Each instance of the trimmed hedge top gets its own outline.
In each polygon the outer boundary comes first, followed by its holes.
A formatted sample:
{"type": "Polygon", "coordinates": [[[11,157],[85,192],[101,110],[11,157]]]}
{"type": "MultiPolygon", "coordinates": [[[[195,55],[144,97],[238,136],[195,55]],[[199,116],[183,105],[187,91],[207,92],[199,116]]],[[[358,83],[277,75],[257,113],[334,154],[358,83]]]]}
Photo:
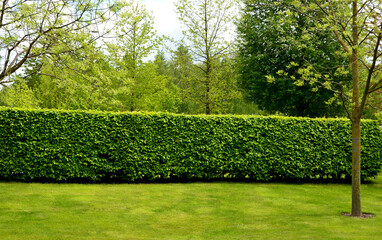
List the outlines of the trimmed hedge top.
{"type": "MultiPolygon", "coordinates": [[[[302,180],[328,178],[335,180],[351,178],[351,122],[346,119],[325,119],[249,116],[196,116],[159,113],[122,113],[42,110],[0,109],[0,179],[15,181],[91,182],[143,182],[230,179],[263,181],[286,180],[302,180]]],[[[362,124],[362,178],[375,177],[381,169],[382,147],[382,134],[376,121],[364,120],[362,124]]]]}

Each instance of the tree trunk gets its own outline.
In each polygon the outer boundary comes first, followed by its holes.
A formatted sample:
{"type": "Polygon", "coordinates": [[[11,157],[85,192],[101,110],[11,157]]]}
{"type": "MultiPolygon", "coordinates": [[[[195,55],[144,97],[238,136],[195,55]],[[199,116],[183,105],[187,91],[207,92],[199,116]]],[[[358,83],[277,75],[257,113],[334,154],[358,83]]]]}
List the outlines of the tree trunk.
{"type": "Polygon", "coordinates": [[[352,66],[353,93],[352,102],[354,104],[353,108],[352,117],[352,180],[352,211],[351,215],[357,217],[362,216],[361,205],[361,140],[361,125],[362,109],[360,109],[359,102],[360,97],[359,90],[359,71],[358,48],[358,42],[359,38],[358,31],[358,13],[357,0],[353,0],[352,7],[353,12],[352,21],[352,37],[353,43],[351,60],[352,66]]]}
{"type": "Polygon", "coordinates": [[[207,5],[207,1],[204,1],[204,38],[206,63],[206,66],[205,77],[206,75],[205,84],[206,89],[205,94],[205,114],[210,115],[211,113],[211,106],[210,101],[211,103],[210,96],[210,83],[211,67],[210,48],[208,36],[208,26],[207,5]]]}
{"type": "Polygon", "coordinates": [[[352,210],[351,215],[358,217],[362,216],[361,205],[361,130],[360,119],[356,118],[352,123],[352,210]]]}
{"type": "Polygon", "coordinates": [[[207,80],[206,85],[206,95],[205,102],[206,100],[205,105],[205,114],[210,115],[211,113],[210,98],[210,89],[209,80],[207,80]]]}
{"type": "Polygon", "coordinates": [[[207,54],[206,70],[206,74],[205,87],[206,87],[205,94],[205,114],[210,115],[211,113],[211,107],[210,102],[211,104],[210,93],[211,88],[210,84],[211,82],[210,80],[211,70],[211,66],[210,61],[209,54],[207,54]]]}

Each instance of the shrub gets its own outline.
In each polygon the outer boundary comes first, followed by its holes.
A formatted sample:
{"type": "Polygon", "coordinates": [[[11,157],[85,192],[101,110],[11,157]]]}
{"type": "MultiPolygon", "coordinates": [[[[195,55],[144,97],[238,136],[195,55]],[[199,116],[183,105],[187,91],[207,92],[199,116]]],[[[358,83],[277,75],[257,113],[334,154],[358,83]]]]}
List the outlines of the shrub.
{"type": "MultiPolygon", "coordinates": [[[[175,181],[229,179],[266,181],[283,180],[302,180],[328,178],[334,180],[351,178],[351,125],[348,119],[320,119],[279,117],[197,116],[178,115],[159,113],[109,113],[70,111],[27,110],[1,109],[0,114],[0,179],[10,181],[97,182],[117,181],[131,182],[175,181]]],[[[382,134],[376,121],[362,121],[362,179],[375,177],[381,169],[382,143],[382,134]]]]}

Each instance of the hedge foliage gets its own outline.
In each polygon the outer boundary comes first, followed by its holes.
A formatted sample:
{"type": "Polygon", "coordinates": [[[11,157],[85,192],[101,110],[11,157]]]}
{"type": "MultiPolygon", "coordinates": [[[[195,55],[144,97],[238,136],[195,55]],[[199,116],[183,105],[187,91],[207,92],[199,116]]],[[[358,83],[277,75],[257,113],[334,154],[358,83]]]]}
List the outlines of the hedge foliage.
{"type": "MultiPolygon", "coordinates": [[[[1,109],[0,114],[0,179],[8,181],[92,182],[139,182],[231,179],[264,181],[283,180],[300,180],[326,178],[333,179],[348,179],[351,174],[351,128],[350,121],[345,119],[319,119],[279,117],[197,116],[176,115],[160,113],[106,113],[67,111],[1,109]]],[[[362,121],[362,178],[375,177],[381,169],[382,147],[382,135],[377,123],[373,121],[362,121]]]]}

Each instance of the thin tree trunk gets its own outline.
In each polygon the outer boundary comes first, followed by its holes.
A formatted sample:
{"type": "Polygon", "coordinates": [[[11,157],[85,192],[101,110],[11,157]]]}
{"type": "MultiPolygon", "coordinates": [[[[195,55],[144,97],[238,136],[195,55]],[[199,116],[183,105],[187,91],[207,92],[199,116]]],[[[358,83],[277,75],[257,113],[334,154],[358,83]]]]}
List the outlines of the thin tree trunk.
{"type": "Polygon", "coordinates": [[[361,130],[360,119],[356,119],[356,120],[352,122],[352,212],[352,216],[358,217],[362,216],[361,203],[361,130]]]}
{"type": "Polygon", "coordinates": [[[206,89],[205,94],[205,114],[210,115],[211,113],[211,105],[210,92],[211,88],[210,84],[211,78],[210,80],[211,74],[211,60],[208,36],[208,26],[207,5],[207,1],[204,1],[204,39],[206,60],[206,68],[205,77],[206,75],[205,84],[206,89]]]}
{"type": "Polygon", "coordinates": [[[206,108],[205,111],[206,114],[209,115],[211,114],[210,99],[210,89],[209,78],[206,83],[206,97],[205,101],[206,99],[205,108],[206,108]]]}
{"type": "Polygon", "coordinates": [[[353,91],[353,96],[352,101],[353,105],[352,120],[352,216],[358,217],[362,216],[361,205],[361,149],[361,123],[362,110],[360,109],[359,102],[360,97],[359,90],[359,71],[358,48],[358,43],[359,39],[358,32],[358,13],[357,0],[353,0],[352,32],[353,44],[351,60],[352,62],[352,69],[353,91]]]}
{"type": "Polygon", "coordinates": [[[212,114],[211,113],[211,107],[210,102],[211,104],[210,96],[210,92],[211,88],[210,84],[211,82],[210,77],[211,79],[211,66],[210,61],[209,52],[207,51],[206,76],[206,80],[205,85],[206,89],[205,96],[205,113],[208,115],[212,114]]]}

